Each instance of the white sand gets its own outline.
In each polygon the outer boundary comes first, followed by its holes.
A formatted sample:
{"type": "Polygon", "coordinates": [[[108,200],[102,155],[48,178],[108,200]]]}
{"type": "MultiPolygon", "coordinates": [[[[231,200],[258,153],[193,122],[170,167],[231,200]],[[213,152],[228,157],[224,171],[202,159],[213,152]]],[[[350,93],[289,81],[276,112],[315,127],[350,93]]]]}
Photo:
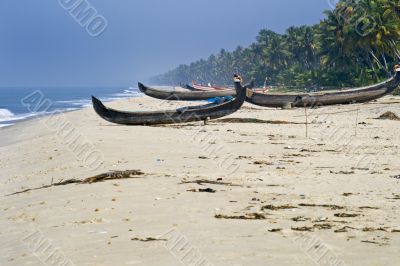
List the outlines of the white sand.
{"type": "MultiPolygon", "coordinates": [[[[30,120],[14,126],[0,129],[0,182],[1,186],[0,221],[0,265],[42,265],[41,259],[47,265],[180,265],[194,265],[195,260],[200,265],[313,265],[399,265],[400,255],[400,179],[392,177],[400,174],[399,152],[400,138],[400,121],[373,120],[387,110],[400,114],[399,97],[386,97],[375,103],[328,107],[310,111],[307,139],[304,113],[304,109],[284,110],[267,109],[248,105],[228,118],[255,118],[264,120],[296,122],[300,124],[223,123],[216,121],[204,126],[200,123],[154,127],[131,127],[114,125],[102,120],[91,108],[54,117],[30,120]],[[75,184],[53,187],[10,196],[4,195],[30,188],[34,188],[68,179],[82,179],[113,170],[129,170],[139,169],[146,174],[136,179],[114,180],[92,184],[75,184]],[[88,152],[99,156],[102,163],[96,171],[87,166],[86,157],[73,151],[72,135],[81,144],[87,144],[88,152]],[[215,184],[181,184],[182,181],[193,181],[202,179],[231,183],[238,186],[215,184]],[[255,214],[266,217],[261,220],[226,219],[255,214]],[[217,193],[192,192],[202,188],[213,188],[217,193]],[[342,209],[326,206],[300,206],[302,204],[337,205],[342,209]],[[335,215],[355,213],[356,217],[336,217],[335,215]],[[144,242],[137,239],[154,238],[158,240],[144,242]],[[312,231],[304,232],[293,230],[302,227],[312,231]],[[270,210],[274,207],[285,206],[289,209],[270,210]],[[214,215],[223,215],[220,220],[214,215]]],[[[135,110],[171,108],[176,105],[146,98],[139,98],[108,104],[116,108],[135,110]]]]}

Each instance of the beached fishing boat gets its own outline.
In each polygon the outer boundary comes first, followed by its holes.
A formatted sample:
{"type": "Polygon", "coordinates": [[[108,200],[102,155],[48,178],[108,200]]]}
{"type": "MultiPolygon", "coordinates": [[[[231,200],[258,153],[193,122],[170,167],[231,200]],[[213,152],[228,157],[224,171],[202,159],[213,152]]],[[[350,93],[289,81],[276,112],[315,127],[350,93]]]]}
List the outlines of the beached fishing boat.
{"type": "Polygon", "coordinates": [[[234,89],[232,88],[220,87],[216,86],[206,85],[199,84],[194,81],[192,82],[192,86],[188,85],[184,86],[188,89],[191,90],[200,90],[204,91],[215,90],[221,90],[234,89]]]}
{"type": "Polygon", "coordinates": [[[133,112],[116,110],[106,107],[101,101],[94,97],[92,97],[93,106],[97,114],[104,119],[113,123],[125,125],[148,125],[161,124],[182,123],[196,121],[205,121],[209,119],[214,119],[226,116],[235,112],[243,105],[246,95],[247,86],[243,87],[239,79],[235,79],[235,89],[238,95],[233,100],[220,104],[210,104],[199,106],[179,108],[179,109],[168,111],[133,112]]]}
{"type": "Polygon", "coordinates": [[[235,96],[236,94],[235,89],[215,90],[210,90],[206,91],[200,90],[175,90],[176,89],[171,90],[163,89],[151,88],[139,83],[139,90],[146,95],[155,98],[165,100],[171,100],[178,101],[176,100],[185,101],[205,100],[218,97],[224,97],[235,96]]]}
{"type": "Polygon", "coordinates": [[[268,107],[288,107],[321,106],[341,104],[362,103],[378,99],[394,91],[400,84],[400,66],[395,66],[395,75],[383,82],[365,87],[326,92],[306,93],[287,93],[283,94],[273,93],[261,93],[253,91],[249,93],[246,101],[259,106],[268,107]]]}
{"type": "MultiPolygon", "coordinates": [[[[360,88],[345,89],[332,91],[309,93],[275,93],[271,92],[265,93],[260,90],[254,90],[249,92],[246,101],[255,105],[266,107],[279,108],[285,108],[311,106],[321,106],[341,104],[362,103],[378,99],[394,91],[400,84],[400,65],[395,65],[395,75],[384,82],[360,88]]],[[[194,91],[199,90],[186,84],[186,87],[194,91]]]]}

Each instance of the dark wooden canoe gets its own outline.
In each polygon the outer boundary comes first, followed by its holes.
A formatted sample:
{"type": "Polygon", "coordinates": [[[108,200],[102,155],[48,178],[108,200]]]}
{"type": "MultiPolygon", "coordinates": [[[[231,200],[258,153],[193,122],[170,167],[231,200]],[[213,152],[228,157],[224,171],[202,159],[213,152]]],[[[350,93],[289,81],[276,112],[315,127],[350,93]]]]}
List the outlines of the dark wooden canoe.
{"type": "Polygon", "coordinates": [[[322,106],[340,104],[362,103],[378,99],[394,91],[400,84],[400,68],[395,68],[397,69],[393,77],[381,83],[360,88],[356,88],[329,92],[304,93],[300,94],[287,94],[268,93],[266,94],[253,91],[248,96],[246,100],[248,102],[259,106],[268,107],[287,107],[322,106]]]}
{"type": "MultiPolygon", "coordinates": [[[[254,90],[249,92],[246,101],[259,106],[277,108],[288,107],[321,106],[340,104],[361,103],[378,99],[394,91],[400,84],[400,66],[395,66],[395,76],[381,83],[360,88],[346,89],[333,91],[310,93],[275,93],[271,92],[265,93],[259,92],[263,90],[254,90]]],[[[186,84],[186,88],[196,92],[198,89],[186,84]]]]}
{"type": "Polygon", "coordinates": [[[180,108],[176,110],[166,111],[138,112],[120,111],[109,108],[103,105],[101,101],[94,97],[92,97],[93,106],[97,114],[104,119],[113,123],[125,125],[148,125],[161,124],[182,123],[196,121],[204,121],[210,119],[214,119],[226,116],[235,112],[242,106],[246,98],[246,87],[243,87],[239,81],[235,79],[235,88],[238,96],[232,100],[221,104],[209,104],[200,106],[180,108]]]}
{"type": "Polygon", "coordinates": [[[208,91],[194,90],[193,91],[187,90],[168,90],[152,88],[146,86],[139,82],[139,90],[146,95],[155,98],[165,100],[171,100],[175,101],[179,100],[182,101],[186,101],[205,100],[218,97],[222,97],[235,96],[236,94],[235,90],[231,89],[221,90],[212,90],[208,91]]]}

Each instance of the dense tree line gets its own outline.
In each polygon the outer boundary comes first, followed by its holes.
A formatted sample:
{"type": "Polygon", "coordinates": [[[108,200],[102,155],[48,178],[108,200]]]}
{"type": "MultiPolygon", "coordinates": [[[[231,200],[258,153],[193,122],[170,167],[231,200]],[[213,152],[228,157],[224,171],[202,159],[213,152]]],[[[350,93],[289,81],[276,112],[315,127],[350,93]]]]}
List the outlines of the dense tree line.
{"type": "Polygon", "coordinates": [[[391,74],[392,66],[400,60],[400,2],[396,0],[340,0],[333,10],[325,11],[326,18],[318,24],[311,26],[290,27],[284,34],[278,34],[270,30],[265,29],[261,30],[254,43],[247,48],[237,47],[232,53],[222,49],[217,55],[212,55],[206,60],[202,59],[189,65],[181,65],[175,69],[164,74],[152,78],[151,82],[160,84],[171,85],[190,82],[195,80],[201,83],[226,84],[231,84],[232,73],[239,73],[248,79],[254,79],[259,87],[264,83],[266,76],[270,85],[294,86],[310,88],[324,86],[357,86],[372,83],[385,78],[391,74]]]}

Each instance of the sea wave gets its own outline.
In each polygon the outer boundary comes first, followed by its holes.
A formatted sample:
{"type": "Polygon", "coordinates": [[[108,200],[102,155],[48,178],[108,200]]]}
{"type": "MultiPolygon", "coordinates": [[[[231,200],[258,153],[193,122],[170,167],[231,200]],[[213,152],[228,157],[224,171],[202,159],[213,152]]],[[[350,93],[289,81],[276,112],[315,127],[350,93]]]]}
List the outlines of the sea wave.
{"type": "Polygon", "coordinates": [[[0,122],[0,128],[14,125],[15,124],[9,124],[11,123],[5,124],[1,124],[0,122]]]}
{"type": "MultiPolygon", "coordinates": [[[[4,127],[13,125],[18,121],[39,116],[43,116],[50,115],[56,113],[61,113],[71,111],[79,110],[79,109],[92,107],[92,103],[91,99],[84,99],[80,99],[66,100],[61,100],[55,101],[55,104],[52,109],[47,111],[39,112],[16,114],[9,110],[10,109],[0,108],[0,127],[4,127]]],[[[141,95],[138,89],[131,87],[120,92],[115,93],[111,93],[102,98],[103,102],[108,102],[133,97],[138,97],[141,95]]]]}
{"type": "MultiPolygon", "coordinates": [[[[91,105],[91,100],[85,99],[81,99],[77,100],[64,100],[58,101],[55,103],[67,106],[74,106],[76,108],[83,108],[90,107],[91,105]]],[[[65,109],[68,109],[68,107],[65,107],[65,109]]]]}
{"type": "Polygon", "coordinates": [[[0,122],[3,119],[7,119],[14,116],[14,112],[13,114],[10,110],[6,109],[0,109],[0,122]]]}
{"type": "Polygon", "coordinates": [[[141,95],[140,91],[136,88],[131,87],[128,89],[124,89],[122,93],[118,93],[112,94],[112,96],[125,98],[130,97],[137,97],[141,95]]]}

